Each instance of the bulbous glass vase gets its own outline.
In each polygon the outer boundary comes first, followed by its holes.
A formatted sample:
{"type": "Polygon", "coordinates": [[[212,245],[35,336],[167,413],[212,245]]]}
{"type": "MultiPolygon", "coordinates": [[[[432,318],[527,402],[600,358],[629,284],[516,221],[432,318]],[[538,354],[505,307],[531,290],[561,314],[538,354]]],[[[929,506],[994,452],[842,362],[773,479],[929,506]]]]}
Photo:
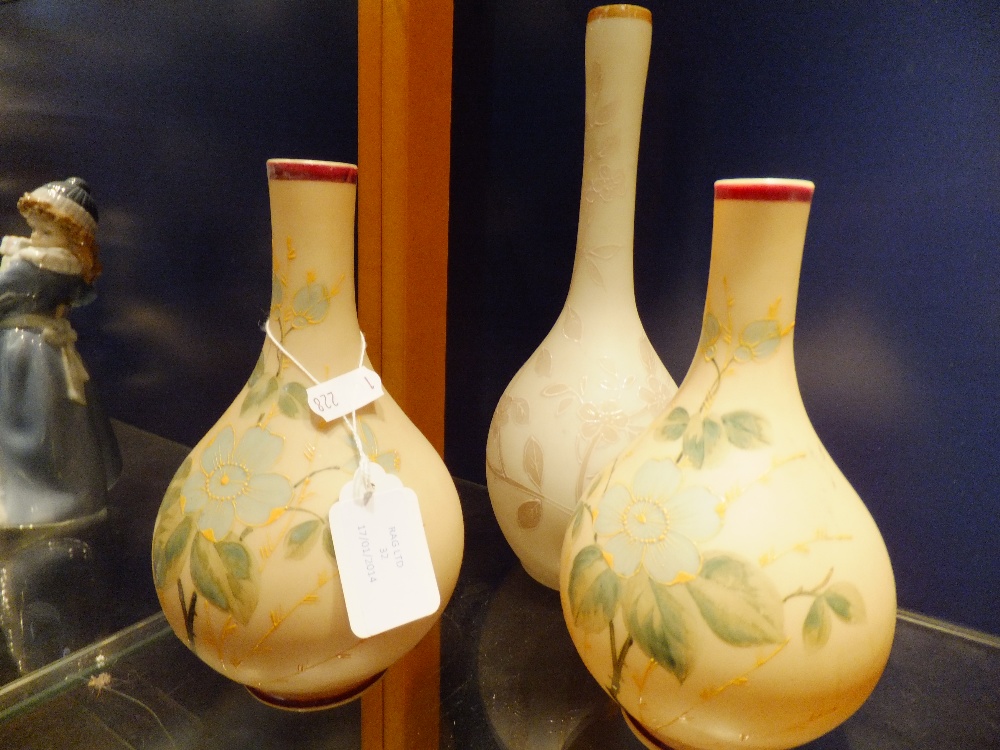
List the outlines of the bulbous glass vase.
{"type": "Polygon", "coordinates": [[[887,551],[871,515],[823,447],[806,413],[797,384],[792,347],[798,281],[813,185],[803,180],[725,180],[716,183],[712,254],[701,340],[693,363],[669,407],[589,487],[565,536],[560,579],[564,618],[586,667],[621,707],[637,736],[649,747],[683,750],[774,750],[799,746],[833,729],[852,714],[874,689],[888,659],[895,623],[895,586],[887,551]]]}
{"type": "Polygon", "coordinates": [[[541,584],[557,590],[562,537],[578,500],[591,478],[653,420],[677,388],[650,344],[636,310],[633,276],[633,239],[637,164],[643,99],[651,40],[651,14],[644,8],[626,5],[596,7],[589,13],[586,34],[586,117],[582,187],[576,253],[568,297],[552,329],[510,382],[499,401],[490,426],[486,449],[487,486],[495,514],[505,537],[529,574],[541,584]]]}
{"type": "Polygon", "coordinates": [[[363,351],[355,304],[354,229],[357,170],[354,165],[300,160],[270,160],[268,170],[273,237],[273,288],[268,325],[270,336],[246,385],[181,467],[166,493],[155,525],[152,549],[153,575],[161,606],[175,632],[202,661],[274,706],[297,709],[325,707],[354,698],[423,638],[446,605],[456,585],[463,549],[463,521],[456,488],[440,456],[387,393],[358,411],[354,433],[343,418],[327,423],[309,409],[306,393],[310,377],[324,381],[357,368],[363,351]],[[361,447],[367,460],[398,479],[417,494],[441,601],[436,613],[371,637],[359,638],[351,630],[330,529],[329,510],[362,462],[361,447]]]}

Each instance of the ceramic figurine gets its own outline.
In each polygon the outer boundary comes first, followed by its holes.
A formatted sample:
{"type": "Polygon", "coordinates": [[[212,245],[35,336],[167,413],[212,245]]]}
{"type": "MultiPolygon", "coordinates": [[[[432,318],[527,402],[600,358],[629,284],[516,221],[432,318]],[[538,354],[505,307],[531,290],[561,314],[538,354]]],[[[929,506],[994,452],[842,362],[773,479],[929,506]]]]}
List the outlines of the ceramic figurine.
{"type": "Polygon", "coordinates": [[[0,243],[0,498],[0,528],[30,528],[55,524],[72,525],[105,515],[107,492],[121,473],[121,458],[110,423],[98,402],[95,390],[75,345],[77,335],[66,316],[70,309],[93,299],[92,286],[100,272],[96,234],[98,211],[86,181],[72,176],[64,181],[52,181],[22,196],[16,205],[32,230],[30,237],[5,236],[0,243]]]}

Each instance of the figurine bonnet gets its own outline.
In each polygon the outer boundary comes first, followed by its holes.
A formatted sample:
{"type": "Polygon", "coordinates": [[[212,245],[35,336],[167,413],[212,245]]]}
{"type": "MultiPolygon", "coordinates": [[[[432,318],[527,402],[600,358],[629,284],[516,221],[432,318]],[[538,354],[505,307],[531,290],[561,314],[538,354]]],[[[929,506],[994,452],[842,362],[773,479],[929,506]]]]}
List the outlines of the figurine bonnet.
{"type": "Polygon", "coordinates": [[[0,482],[0,528],[20,528],[91,519],[105,513],[107,492],[121,473],[121,460],[116,440],[74,343],[77,337],[66,316],[69,309],[92,299],[91,285],[100,273],[96,235],[98,212],[86,181],[72,176],[64,181],[52,181],[20,197],[18,209],[32,230],[31,237],[4,236],[0,244],[0,482]]]}

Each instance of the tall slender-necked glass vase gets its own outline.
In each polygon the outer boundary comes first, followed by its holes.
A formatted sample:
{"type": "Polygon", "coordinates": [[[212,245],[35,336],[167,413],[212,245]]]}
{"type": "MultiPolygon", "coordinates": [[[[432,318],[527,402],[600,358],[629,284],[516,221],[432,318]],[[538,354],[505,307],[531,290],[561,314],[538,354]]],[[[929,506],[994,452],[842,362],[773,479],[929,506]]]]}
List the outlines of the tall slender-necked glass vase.
{"type": "MultiPolygon", "coordinates": [[[[273,290],[263,351],[245,386],[177,473],[164,498],[154,530],[152,558],[156,590],[167,619],[180,638],[209,666],[247,687],[260,699],[277,706],[301,709],[333,705],[356,696],[424,636],[447,603],[455,587],[463,551],[463,521],[456,488],[441,458],[387,393],[347,417],[326,422],[310,406],[306,388],[357,369],[364,357],[355,303],[354,226],[357,168],[347,164],[279,159],[267,162],[273,235],[273,290]],[[371,637],[359,638],[352,630],[331,532],[330,510],[363,462],[370,476],[389,477],[416,492],[441,600],[437,612],[371,637]]],[[[396,551],[359,548],[360,552],[382,556],[396,551]]]]}
{"type": "Polygon", "coordinates": [[[895,623],[895,586],[886,547],[868,510],[825,450],[806,413],[796,379],[792,347],[799,273],[814,185],[803,180],[724,180],[716,183],[712,254],[701,340],[694,360],[669,408],[590,485],[567,532],[561,565],[561,595],[565,620],[586,667],[620,705],[635,732],[648,747],[684,750],[776,749],[797,747],[827,732],[849,717],[873,690],[888,659],[895,623]]]}
{"type": "Polygon", "coordinates": [[[664,407],[677,388],[647,339],[636,309],[633,279],[633,237],[638,153],[643,100],[651,40],[651,12],[630,4],[597,7],[589,13],[586,31],[586,115],[582,185],[576,253],[568,296],[555,325],[509,384],[498,402],[489,431],[486,450],[487,484],[494,511],[504,535],[531,577],[552,589],[558,588],[559,554],[566,525],[586,484],[664,407]]]}

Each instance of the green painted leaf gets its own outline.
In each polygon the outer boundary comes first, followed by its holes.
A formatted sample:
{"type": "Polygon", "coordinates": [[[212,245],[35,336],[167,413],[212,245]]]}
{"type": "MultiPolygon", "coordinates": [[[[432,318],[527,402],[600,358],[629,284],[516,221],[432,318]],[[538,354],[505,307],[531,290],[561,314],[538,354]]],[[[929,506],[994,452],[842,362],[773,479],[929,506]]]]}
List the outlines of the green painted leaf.
{"type": "Polygon", "coordinates": [[[681,602],[668,586],[654,582],[647,575],[639,574],[630,578],[624,588],[623,611],[626,626],[636,645],[662,667],[673,673],[680,682],[684,681],[692,668],[694,652],[687,615],[681,602]]]}
{"type": "Polygon", "coordinates": [[[568,596],[575,623],[584,631],[590,633],[599,633],[608,628],[617,611],[620,592],[620,580],[605,560],[602,550],[597,545],[590,545],[580,550],[574,559],[569,579],[568,596]]]}
{"type": "Polygon", "coordinates": [[[244,398],[240,411],[241,416],[246,414],[249,411],[260,404],[261,398],[258,390],[250,389],[244,398]]]}
{"type": "Polygon", "coordinates": [[[279,386],[278,378],[272,375],[266,382],[262,391],[261,400],[264,401],[276,392],[279,386]]]}
{"type": "Polygon", "coordinates": [[[191,471],[192,460],[189,455],[181,465],[168,486],[161,504],[153,534],[152,546],[153,554],[152,559],[154,582],[157,587],[162,587],[175,571],[173,569],[188,543],[193,526],[191,519],[184,514],[181,499],[181,490],[191,471]]]}
{"type": "Polygon", "coordinates": [[[312,519],[297,525],[290,530],[286,538],[286,545],[291,546],[299,546],[307,542],[315,533],[322,526],[322,522],[318,519],[312,519]]]}
{"type": "Polygon", "coordinates": [[[689,582],[687,587],[706,622],[715,634],[724,641],[736,646],[747,646],[784,642],[784,617],[781,596],[770,580],[760,569],[745,561],[726,554],[717,554],[705,559],[699,577],[689,582]]]}
{"type": "Polygon", "coordinates": [[[737,448],[747,450],[761,447],[770,443],[768,435],[769,423],[766,418],[758,414],[744,410],[738,410],[722,415],[721,420],[728,441],[737,448]]]}
{"type": "Polygon", "coordinates": [[[246,624],[256,608],[259,595],[259,590],[256,572],[249,552],[241,542],[224,542],[212,543],[201,534],[195,534],[192,548],[190,572],[195,586],[199,593],[219,609],[230,613],[239,623],[246,624]]]}
{"type": "Polygon", "coordinates": [[[823,597],[834,614],[846,623],[863,623],[866,619],[866,609],[860,591],[852,584],[848,582],[841,582],[832,585],[823,593],[823,597]]]}
{"type": "Polygon", "coordinates": [[[721,425],[713,419],[705,418],[700,425],[696,424],[695,429],[690,429],[684,434],[683,449],[685,454],[696,468],[700,469],[710,458],[712,453],[718,445],[723,433],[721,425]]]}
{"type": "Polygon", "coordinates": [[[298,418],[301,414],[298,404],[286,394],[283,393],[278,396],[278,406],[280,411],[286,416],[290,418],[298,418]]]}
{"type": "Polygon", "coordinates": [[[260,379],[265,373],[265,359],[263,351],[258,358],[247,382],[248,386],[252,388],[260,379]]]}
{"type": "Polygon", "coordinates": [[[228,575],[238,580],[249,580],[251,576],[251,559],[248,551],[242,543],[234,542],[218,542],[215,546],[228,575]]]}
{"type": "Polygon", "coordinates": [[[673,441],[679,439],[684,433],[687,428],[690,421],[690,416],[686,409],[682,407],[676,407],[669,412],[660,426],[656,433],[656,437],[661,440],[668,441],[673,441]]]}
{"type": "Polygon", "coordinates": [[[295,382],[290,382],[281,386],[280,392],[278,398],[278,407],[282,413],[291,418],[298,418],[309,415],[309,411],[306,388],[301,383],[295,382]]]}
{"type": "Polygon", "coordinates": [[[804,621],[802,631],[804,642],[807,648],[815,650],[826,644],[829,640],[832,628],[832,620],[827,602],[823,596],[817,596],[811,606],[804,621]]]}
{"type": "Polygon", "coordinates": [[[225,574],[212,543],[200,533],[195,535],[190,561],[190,571],[195,587],[200,594],[222,611],[230,611],[229,601],[227,595],[227,588],[224,583],[225,574]]]}
{"type": "Polygon", "coordinates": [[[304,408],[308,409],[308,399],[306,386],[298,382],[289,382],[283,387],[284,392],[299,403],[304,408]]]}
{"type": "Polygon", "coordinates": [[[192,518],[189,516],[184,518],[169,537],[163,548],[164,562],[168,568],[182,554],[190,541],[191,536],[194,530],[194,523],[192,518]]]}
{"type": "Polygon", "coordinates": [[[182,486],[190,474],[193,463],[191,456],[188,455],[177,470],[166,491],[161,506],[161,514],[167,507],[172,506],[180,499],[182,486]]]}
{"type": "Polygon", "coordinates": [[[699,346],[704,349],[709,349],[718,339],[721,333],[721,327],[719,322],[715,315],[711,313],[706,313],[703,320],[703,324],[699,346]]]}
{"type": "Polygon", "coordinates": [[[193,519],[187,515],[168,537],[165,543],[154,545],[153,562],[153,568],[154,582],[157,588],[162,588],[172,576],[173,570],[187,547],[195,529],[193,519]]]}
{"type": "Polygon", "coordinates": [[[285,538],[284,548],[286,557],[292,559],[303,559],[315,545],[319,538],[318,532],[325,526],[319,519],[313,519],[297,525],[290,530],[285,538]]]}
{"type": "Polygon", "coordinates": [[[277,377],[273,376],[264,381],[260,382],[248,391],[241,408],[241,415],[262,404],[272,395],[278,390],[278,381],[277,377]]]}

